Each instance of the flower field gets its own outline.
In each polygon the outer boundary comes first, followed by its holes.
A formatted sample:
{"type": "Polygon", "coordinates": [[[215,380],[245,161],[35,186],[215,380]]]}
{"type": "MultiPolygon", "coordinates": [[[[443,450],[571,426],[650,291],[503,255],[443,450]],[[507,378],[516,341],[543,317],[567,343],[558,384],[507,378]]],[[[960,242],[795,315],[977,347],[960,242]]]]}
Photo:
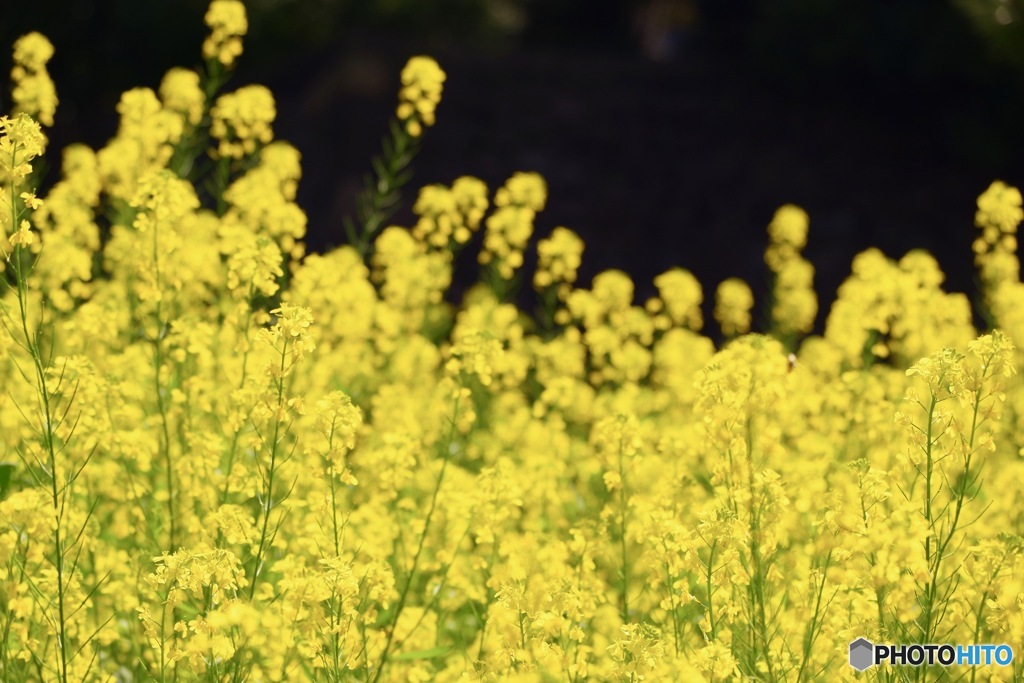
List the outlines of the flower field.
{"type": "Polygon", "coordinates": [[[1016,372],[1024,345],[1024,298],[1015,234],[1024,214],[1019,190],[995,181],[977,200],[974,253],[980,287],[974,298],[944,291],[941,265],[921,250],[893,260],[875,249],[857,255],[818,336],[811,334],[818,311],[813,265],[802,257],[811,220],[792,204],[767,217],[765,262],[772,281],[769,327],[752,333],[754,296],[746,282],[731,278],[708,290],[682,267],[656,277],[657,297],[637,303],[629,274],[606,270],[586,286],[576,281],[585,243],[568,227],[542,227],[547,185],[536,173],[516,172],[498,189],[471,177],[409,190],[409,170],[436,117],[446,75],[433,58],[413,57],[401,74],[395,117],[342,246],[321,255],[305,253],[306,216],[294,200],[302,169],[299,151],[274,138],[274,96],[263,86],[229,87],[248,24],[238,0],[212,1],[200,69],[172,68],[155,90],[141,86],[122,95],[117,134],[104,148],[46,149],[59,98],[45,67],[55,47],[37,32],[14,44],[13,110],[0,120],[0,240],[5,262],[0,317],[0,673],[1,681],[362,681],[1024,681],[1024,452],[1024,386],[1016,372]],[[1007,665],[850,667],[848,644],[861,636],[874,643],[1007,644],[1017,656],[1007,665]],[[468,251],[477,257],[479,279],[459,302],[449,293],[455,257],[468,251]],[[417,219],[403,228],[390,220],[405,193],[417,219]],[[521,288],[533,288],[539,309],[522,311],[515,302],[521,288]],[[57,182],[40,188],[43,163],[61,169],[57,182]],[[714,321],[703,320],[704,295],[714,299],[714,321]]]}

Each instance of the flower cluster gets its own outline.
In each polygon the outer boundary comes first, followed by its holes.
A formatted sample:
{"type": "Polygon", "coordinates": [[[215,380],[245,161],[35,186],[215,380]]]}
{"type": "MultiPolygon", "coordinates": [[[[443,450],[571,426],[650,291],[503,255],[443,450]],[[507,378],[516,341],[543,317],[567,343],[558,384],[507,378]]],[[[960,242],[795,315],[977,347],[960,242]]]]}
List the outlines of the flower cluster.
{"type": "Polygon", "coordinates": [[[817,298],[813,288],[814,267],[799,254],[806,244],[809,220],[805,211],[795,205],[785,205],[776,212],[768,228],[770,242],[765,254],[765,261],[775,276],[772,317],[778,327],[778,333],[787,338],[809,332],[813,326],[818,309],[817,298]]]}
{"type": "Polygon", "coordinates": [[[730,278],[720,283],[716,291],[714,316],[721,328],[723,335],[730,337],[747,333],[751,327],[751,310],[754,304],[753,294],[746,282],[737,278],[730,278]]]}
{"type": "Polygon", "coordinates": [[[466,175],[457,179],[450,188],[440,185],[430,185],[421,189],[413,208],[419,219],[413,228],[413,235],[433,249],[444,249],[465,245],[479,228],[488,207],[488,194],[486,185],[478,179],[466,175]]]}
{"type": "Polygon", "coordinates": [[[0,117],[0,178],[5,179],[0,189],[0,242],[5,258],[9,261],[12,246],[22,245],[29,246],[35,239],[30,223],[19,209],[19,203],[27,210],[38,209],[42,204],[33,191],[20,192],[33,170],[32,162],[44,152],[47,140],[38,123],[26,114],[17,114],[13,119],[7,116],[0,117]]]}
{"type": "Polygon", "coordinates": [[[205,101],[205,95],[202,89],[200,76],[197,72],[182,68],[173,68],[167,72],[160,84],[159,95],[166,108],[180,114],[190,127],[198,126],[204,113],[205,101]]]}
{"type": "Polygon", "coordinates": [[[248,22],[244,4],[239,0],[212,0],[204,19],[211,32],[203,43],[202,50],[204,58],[217,61],[227,67],[232,66],[243,50],[242,39],[248,31],[248,22]]]}
{"type": "Polygon", "coordinates": [[[212,118],[211,135],[218,141],[217,154],[223,158],[240,159],[256,152],[258,146],[268,143],[273,139],[272,125],[276,115],[276,107],[273,96],[267,88],[258,84],[244,87],[233,93],[222,95],[213,106],[210,113],[212,118]]]}
{"type": "Polygon", "coordinates": [[[166,167],[185,131],[185,122],[181,113],[164,105],[155,92],[148,88],[135,88],[124,93],[117,106],[120,121],[116,136],[103,148],[96,153],[104,191],[124,202],[130,202],[137,190],[139,180],[166,167]]]}
{"type": "Polygon", "coordinates": [[[436,118],[436,108],[440,101],[446,74],[432,57],[418,56],[410,59],[402,70],[401,77],[402,87],[399,94],[399,104],[397,108],[397,117],[403,124],[409,135],[415,138],[421,135],[424,128],[434,125],[436,118]]]}
{"type": "Polygon", "coordinates": [[[982,233],[974,240],[973,247],[989,314],[997,324],[1005,330],[1019,346],[1024,344],[1024,312],[1021,307],[1024,302],[1024,286],[1020,281],[1020,264],[1017,252],[1017,229],[1024,216],[1021,193],[1018,189],[996,180],[978,199],[975,224],[982,233]]]}
{"type": "Polygon", "coordinates": [[[495,210],[486,220],[486,230],[483,247],[479,256],[479,263],[486,265],[491,265],[502,279],[509,280],[523,264],[523,252],[533,232],[536,213],[544,208],[547,197],[547,186],[542,177],[535,173],[516,173],[496,192],[494,200],[495,210]]]}
{"type": "Polygon", "coordinates": [[[927,354],[936,346],[961,347],[974,335],[969,302],[965,294],[945,292],[941,287],[944,276],[934,258],[921,250],[910,251],[897,262],[888,258],[877,249],[869,249],[854,258],[851,275],[841,284],[837,301],[833,304],[826,319],[824,336],[842,356],[845,367],[858,367],[874,364],[875,360],[897,356],[902,364],[908,364],[927,354]]]}
{"type": "Polygon", "coordinates": [[[30,115],[46,126],[52,126],[58,102],[55,85],[46,69],[46,65],[54,54],[54,46],[43,34],[32,32],[18,39],[14,45],[14,64],[11,74],[13,85],[11,95],[15,106],[14,113],[22,112],[30,115]]]}
{"type": "MultiPolygon", "coordinates": [[[[752,333],[750,287],[732,278],[718,286],[714,314],[726,339],[720,346],[702,333],[704,288],[692,272],[675,267],[655,278],[656,295],[640,305],[631,276],[612,269],[579,284],[583,239],[561,226],[536,243],[538,318],[511,302],[548,194],[540,175],[517,173],[489,200],[484,182],[468,176],[418,192],[413,227],[380,223],[359,243],[307,255],[305,215],[296,203],[302,160],[296,148],[272,139],[273,97],[255,85],[215,99],[223,73],[208,63],[206,73],[172,70],[157,93],[141,87],[122,96],[118,134],[99,151],[78,144],[64,150],[59,179],[46,189],[34,185],[46,138],[27,110],[0,120],[0,208],[4,253],[0,332],[0,679],[13,683],[127,680],[232,681],[769,681],[854,680],[846,659],[849,641],[1001,643],[1024,649],[1024,519],[1017,503],[1024,495],[1022,354],[1024,303],[1013,235],[1022,216],[1020,192],[998,183],[979,198],[977,257],[991,329],[976,329],[968,296],[945,291],[939,263],[921,250],[894,260],[873,249],[857,256],[819,335],[804,336],[816,306],[801,251],[807,239],[807,215],[784,206],[771,223],[766,261],[777,281],[767,334],[752,333]],[[481,280],[460,295],[450,290],[455,256],[483,225],[481,280]]],[[[443,76],[432,62],[415,59],[403,81],[401,120],[410,134],[431,123],[443,76]]],[[[226,67],[237,57],[245,24],[241,3],[214,0],[206,57],[226,67]]],[[[941,676],[1013,681],[1021,667],[952,668],[941,676]]],[[[46,52],[19,42],[25,63],[46,52]]]]}
{"type": "Polygon", "coordinates": [[[703,301],[703,291],[700,283],[692,273],[680,268],[675,268],[656,277],[654,283],[659,293],[659,297],[648,302],[647,307],[650,312],[663,314],[655,318],[656,324],[660,329],[667,329],[674,326],[699,331],[703,325],[703,315],[700,307],[703,301]]]}
{"type": "Polygon", "coordinates": [[[537,246],[538,262],[533,281],[534,287],[540,290],[555,286],[560,299],[565,299],[571,287],[575,283],[582,258],[584,243],[576,233],[566,227],[556,227],[548,237],[539,241],[537,246]]]}

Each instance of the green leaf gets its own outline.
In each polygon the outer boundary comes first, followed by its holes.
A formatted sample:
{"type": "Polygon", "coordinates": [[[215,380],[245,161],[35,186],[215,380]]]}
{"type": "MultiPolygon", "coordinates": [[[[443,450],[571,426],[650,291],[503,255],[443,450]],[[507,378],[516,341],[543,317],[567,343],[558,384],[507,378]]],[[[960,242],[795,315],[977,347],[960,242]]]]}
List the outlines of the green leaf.
{"type": "Polygon", "coordinates": [[[6,498],[11,486],[11,481],[16,467],[16,463],[0,463],[0,500],[5,499],[6,498]]]}

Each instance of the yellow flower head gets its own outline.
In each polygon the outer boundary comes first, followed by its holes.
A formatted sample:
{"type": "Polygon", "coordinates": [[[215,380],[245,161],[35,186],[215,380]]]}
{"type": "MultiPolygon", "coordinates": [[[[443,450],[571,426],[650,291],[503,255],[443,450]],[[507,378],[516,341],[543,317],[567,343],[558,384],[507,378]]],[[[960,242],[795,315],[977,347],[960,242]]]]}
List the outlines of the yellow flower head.
{"type": "Polygon", "coordinates": [[[431,247],[438,248],[446,248],[460,221],[452,192],[447,187],[438,184],[425,186],[421,189],[413,210],[420,217],[413,229],[414,236],[431,247]]]}
{"type": "Polygon", "coordinates": [[[0,117],[0,177],[7,185],[7,180],[13,177],[16,185],[31,174],[32,168],[30,162],[44,152],[47,140],[38,123],[27,114],[21,113],[12,118],[6,116],[0,117]]]}
{"type": "Polygon", "coordinates": [[[784,205],[777,210],[768,228],[770,243],[765,253],[765,261],[775,276],[773,296],[772,320],[776,332],[786,338],[811,331],[817,312],[817,298],[813,288],[814,267],[800,256],[800,252],[806,244],[809,222],[806,211],[794,205],[784,205]]]}
{"type": "Polygon", "coordinates": [[[996,299],[1004,297],[999,291],[1006,285],[1014,286],[1018,283],[1020,266],[1017,254],[1017,228],[1024,216],[1021,191],[1000,181],[995,181],[978,197],[975,223],[981,233],[974,241],[975,261],[979,269],[987,300],[996,315],[998,324],[1002,325],[1008,311],[1019,307],[1012,305],[1007,309],[996,304],[996,299]]]}
{"type": "Polygon", "coordinates": [[[308,308],[283,302],[280,307],[271,311],[271,315],[276,316],[276,322],[271,328],[262,330],[261,335],[264,341],[282,354],[288,361],[281,367],[276,361],[270,363],[265,369],[267,374],[273,377],[285,376],[289,374],[297,363],[316,348],[310,329],[313,323],[312,311],[308,308]],[[277,346],[280,341],[283,346],[277,346]]]}
{"type": "Polygon", "coordinates": [[[618,456],[633,457],[639,454],[644,446],[640,431],[640,423],[634,414],[620,413],[605,417],[594,424],[590,436],[590,442],[597,452],[602,455],[605,461],[613,462],[618,456]]]}
{"type": "Polygon", "coordinates": [[[336,447],[343,447],[350,450],[356,446],[356,438],[363,423],[362,411],[353,404],[351,398],[343,392],[335,390],[331,392],[324,398],[317,402],[315,416],[318,431],[336,447]]]}
{"type": "Polygon", "coordinates": [[[787,204],[777,210],[768,229],[770,238],[773,243],[790,245],[797,250],[802,249],[806,244],[809,221],[807,213],[801,208],[795,205],[787,204]]]}
{"type": "MultiPolygon", "coordinates": [[[[1022,210],[1022,196],[1019,189],[996,180],[978,198],[977,203],[978,207],[975,218],[976,225],[984,231],[987,227],[995,227],[1000,233],[1015,234],[1019,224],[1024,217],[1024,210],[1022,210]]],[[[989,242],[994,244],[994,239],[989,242]]]]}
{"type": "Polygon", "coordinates": [[[721,282],[716,291],[716,303],[714,311],[714,318],[718,321],[725,336],[730,337],[749,332],[751,323],[751,311],[754,301],[751,289],[743,280],[736,278],[731,278],[721,282]]]}
{"type": "Polygon", "coordinates": [[[150,174],[140,180],[137,191],[130,204],[138,210],[134,223],[134,227],[144,232],[160,224],[176,228],[182,218],[199,207],[199,201],[191,184],[186,180],[179,178],[171,172],[166,170],[150,174]]]}
{"type": "Polygon", "coordinates": [[[434,125],[436,108],[440,101],[446,74],[432,57],[416,56],[408,61],[401,74],[401,87],[397,112],[398,119],[403,122],[409,135],[419,138],[424,128],[434,125]]]}
{"type": "Polygon", "coordinates": [[[200,76],[194,71],[182,68],[175,68],[168,71],[162,80],[159,90],[160,97],[166,108],[181,114],[190,125],[194,126],[198,124],[202,118],[205,101],[205,95],[200,84],[200,76]]]}
{"type": "Polygon", "coordinates": [[[495,203],[496,207],[513,206],[521,206],[536,212],[543,210],[547,197],[547,186],[545,180],[540,174],[532,172],[518,172],[508,179],[504,186],[498,190],[495,196],[495,203]]]}
{"type": "Polygon", "coordinates": [[[964,390],[964,375],[962,362],[966,356],[951,348],[947,348],[929,357],[920,359],[916,364],[906,371],[907,376],[918,376],[926,382],[933,394],[939,400],[952,396],[960,396],[964,390]]]}
{"type": "Polygon", "coordinates": [[[655,672],[658,664],[665,656],[665,650],[660,630],[649,624],[628,623],[620,627],[621,636],[607,647],[607,652],[614,665],[612,670],[615,678],[622,680],[631,680],[642,681],[655,672]]]}
{"type": "Polygon", "coordinates": [[[516,270],[523,265],[523,251],[533,232],[536,212],[541,210],[546,203],[547,189],[545,181],[539,174],[519,172],[513,175],[495,195],[496,211],[487,219],[484,246],[479,255],[480,264],[494,263],[499,275],[506,280],[510,279],[516,270]]]}
{"type": "Polygon", "coordinates": [[[654,283],[658,289],[661,300],[664,304],[665,310],[672,324],[676,326],[683,326],[696,331],[701,329],[703,322],[701,308],[703,297],[702,287],[696,277],[688,271],[680,268],[675,268],[655,277],[654,283]]]}
{"type": "Polygon", "coordinates": [[[205,16],[205,21],[211,32],[203,43],[203,56],[207,59],[215,59],[225,66],[230,67],[243,52],[242,37],[247,34],[248,26],[246,11],[244,4],[238,0],[213,0],[205,16]]]}
{"type": "Polygon", "coordinates": [[[282,265],[283,257],[277,244],[271,239],[262,235],[244,234],[228,257],[228,272],[226,284],[233,296],[239,299],[246,299],[258,293],[268,297],[274,295],[279,287],[277,280],[283,275],[282,265]]]}
{"type": "MultiPolygon", "coordinates": [[[[538,289],[543,289],[554,284],[567,285],[575,282],[582,258],[585,243],[571,230],[564,227],[556,227],[552,232],[551,236],[539,242],[537,247],[538,255],[538,265],[534,280],[534,286],[538,289]]],[[[560,293],[563,297],[568,292],[564,288],[560,293]]]]}
{"type": "Polygon", "coordinates": [[[241,88],[236,92],[223,95],[216,102],[211,110],[212,121],[211,128],[211,135],[220,142],[216,151],[223,157],[238,159],[255,152],[258,145],[269,143],[273,138],[272,124],[276,117],[276,106],[272,93],[264,86],[252,85],[241,88]]]}
{"type": "Polygon", "coordinates": [[[14,60],[17,65],[32,71],[42,70],[53,56],[54,48],[52,44],[42,33],[32,32],[20,38],[14,43],[14,60]]]}
{"type": "MultiPolygon", "coordinates": [[[[470,176],[462,176],[453,183],[451,190],[457,207],[463,218],[465,228],[471,232],[477,231],[488,207],[488,189],[486,184],[477,178],[470,176]]],[[[468,241],[468,235],[460,235],[457,229],[456,234],[456,240],[468,241]]]]}
{"type": "Polygon", "coordinates": [[[284,303],[277,309],[273,310],[270,314],[278,316],[277,321],[273,328],[274,333],[279,337],[288,340],[295,340],[309,336],[308,331],[313,321],[311,312],[308,308],[284,303]]]}
{"type": "Polygon", "coordinates": [[[450,359],[446,365],[446,369],[449,374],[455,376],[461,373],[468,375],[475,375],[483,386],[491,385],[496,366],[500,365],[502,356],[504,352],[500,341],[487,332],[469,328],[450,349],[450,359]]]}
{"type": "Polygon", "coordinates": [[[464,245],[479,227],[488,205],[487,190],[486,184],[475,178],[466,176],[458,178],[451,188],[439,184],[422,187],[413,211],[420,217],[412,231],[415,237],[432,248],[441,249],[447,248],[452,240],[458,245],[464,245]]]}
{"type": "Polygon", "coordinates": [[[35,240],[35,236],[31,231],[31,227],[28,221],[23,220],[20,225],[18,230],[8,239],[13,246],[21,245],[28,246],[32,245],[35,240]]]}
{"type": "Polygon", "coordinates": [[[968,343],[968,355],[969,362],[965,371],[969,378],[968,387],[975,390],[985,375],[1002,379],[1016,374],[1014,362],[1015,347],[1011,339],[1000,330],[996,330],[991,333],[983,335],[968,343]]]}
{"type": "Polygon", "coordinates": [[[36,118],[44,125],[51,126],[58,102],[55,86],[46,69],[46,65],[54,53],[54,46],[45,36],[37,32],[32,32],[18,39],[14,45],[14,64],[11,74],[13,82],[12,98],[15,105],[14,111],[26,113],[36,118]]]}

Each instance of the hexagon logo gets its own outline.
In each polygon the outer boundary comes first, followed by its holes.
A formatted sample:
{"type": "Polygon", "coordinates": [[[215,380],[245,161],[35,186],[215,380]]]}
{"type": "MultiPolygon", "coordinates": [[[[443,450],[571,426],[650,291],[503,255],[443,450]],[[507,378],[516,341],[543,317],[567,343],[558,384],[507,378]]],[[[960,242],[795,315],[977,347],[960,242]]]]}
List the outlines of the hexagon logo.
{"type": "Polygon", "coordinates": [[[858,671],[863,671],[874,665],[874,648],[873,644],[864,638],[860,637],[849,644],[849,665],[858,671]]]}

